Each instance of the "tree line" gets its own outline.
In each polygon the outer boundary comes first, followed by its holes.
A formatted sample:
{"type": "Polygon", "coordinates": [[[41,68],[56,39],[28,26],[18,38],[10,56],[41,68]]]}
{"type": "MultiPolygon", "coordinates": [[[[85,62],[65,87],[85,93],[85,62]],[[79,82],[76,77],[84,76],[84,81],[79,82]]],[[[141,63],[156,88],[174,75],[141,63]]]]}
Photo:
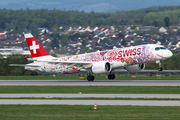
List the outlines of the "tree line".
{"type": "Polygon", "coordinates": [[[20,54],[16,54],[8,55],[7,58],[3,58],[3,57],[0,53],[0,75],[5,75],[3,76],[12,75],[37,75],[37,73],[33,71],[25,70],[24,67],[20,67],[8,66],[11,64],[27,64],[28,62],[26,58],[22,55],[20,54]]]}
{"type": "Polygon", "coordinates": [[[164,21],[165,17],[169,17],[170,19],[170,25],[177,24],[179,23],[180,11],[180,6],[168,6],[164,7],[151,7],[149,8],[130,11],[122,11],[114,13],[96,13],[94,12],[86,13],[83,11],[64,11],[55,9],[51,10],[46,9],[32,10],[27,8],[26,10],[11,10],[1,9],[0,12],[0,28],[1,30],[8,29],[6,30],[14,29],[17,31],[33,30],[38,28],[41,27],[54,28],[58,28],[61,26],[103,26],[110,25],[114,26],[125,25],[135,25],[144,26],[155,25],[160,27],[165,25],[164,21]]]}

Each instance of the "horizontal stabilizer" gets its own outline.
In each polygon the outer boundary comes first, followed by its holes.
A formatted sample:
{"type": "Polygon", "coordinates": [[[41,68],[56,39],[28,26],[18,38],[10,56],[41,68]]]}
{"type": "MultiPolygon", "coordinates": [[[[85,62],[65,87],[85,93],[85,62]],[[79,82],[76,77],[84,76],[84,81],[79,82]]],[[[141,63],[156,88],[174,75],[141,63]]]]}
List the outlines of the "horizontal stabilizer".
{"type": "Polygon", "coordinates": [[[29,58],[26,59],[29,61],[37,61],[37,59],[29,58]]]}
{"type": "Polygon", "coordinates": [[[34,65],[22,64],[11,64],[8,66],[17,66],[30,67],[39,67],[39,65],[34,65]]]}

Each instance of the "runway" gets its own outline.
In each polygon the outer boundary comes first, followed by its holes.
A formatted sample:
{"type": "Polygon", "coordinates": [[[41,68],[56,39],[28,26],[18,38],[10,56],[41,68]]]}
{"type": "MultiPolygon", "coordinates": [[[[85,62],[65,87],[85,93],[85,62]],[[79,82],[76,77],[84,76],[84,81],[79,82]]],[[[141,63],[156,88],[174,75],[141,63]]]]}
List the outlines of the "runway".
{"type": "Polygon", "coordinates": [[[84,80],[0,80],[0,86],[180,86],[180,80],[97,80],[89,82],[90,81],[84,80]]]}
{"type": "MultiPolygon", "coordinates": [[[[0,80],[0,86],[180,86],[180,80],[98,80],[91,82],[86,81],[88,80],[0,80]]],[[[168,100],[169,101],[163,100],[60,100],[44,99],[40,100],[34,99],[0,99],[0,104],[5,105],[13,104],[16,105],[20,104],[23,105],[94,105],[95,103],[98,105],[122,105],[143,106],[180,106],[180,101],[176,101],[174,100],[172,101],[168,100]]],[[[74,97],[81,98],[85,97],[104,98],[180,98],[180,94],[82,94],[51,94],[45,93],[47,94],[0,94],[0,98],[11,98],[32,97],[46,97],[44,98],[60,97],[64,98],[66,95],[66,98],[76,98],[74,97]]]]}
{"type": "Polygon", "coordinates": [[[180,106],[180,101],[166,101],[150,100],[28,100],[20,99],[22,100],[10,99],[2,99],[4,100],[0,100],[0,105],[94,105],[96,103],[98,105],[124,105],[141,106],[180,106]]]}
{"type": "Polygon", "coordinates": [[[53,97],[60,98],[88,98],[88,97],[95,98],[180,98],[180,94],[53,94],[49,93],[41,94],[34,94],[30,93],[29,95],[29,93],[23,94],[14,94],[8,93],[10,94],[0,94],[0,98],[23,98],[21,97],[27,98],[25,97],[30,98],[31,97],[38,98],[55,98],[53,97]]]}

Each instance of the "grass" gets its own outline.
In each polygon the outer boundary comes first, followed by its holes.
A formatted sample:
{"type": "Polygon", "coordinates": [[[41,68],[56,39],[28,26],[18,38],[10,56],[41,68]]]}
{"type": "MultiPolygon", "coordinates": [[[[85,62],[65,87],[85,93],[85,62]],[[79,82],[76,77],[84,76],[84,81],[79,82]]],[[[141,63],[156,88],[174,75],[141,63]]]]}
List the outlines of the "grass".
{"type": "Polygon", "coordinates": [[[97,105],[97,110],[93,110],[94,105],[71,105],[73,106],[67,105],[0,105],[0,119],[3,120],[69,120],[73,119],[74,120],[95,120],[110,119],[133,120],[137,120],[141,119],[146,120],[179,120],[180,116],[180,107],[158,106],[103,106],[97,105]]]}
{"type": "MultiPolygon", "coordinates": [[[[0,76],[0,80],[80,80],[80,76],[54,76],[56,77],[52,76],[0,76]]],[[[158,77],[154,76],[150,77],[149,76],[145,77],[140,77],[136,76],[138,77],[124,76],[117,76],[115,80],[180,80],[180,77],[178,76],[166,76],[158,77]]],[[[107,76],[95,76],[95,80],[109,80],[105,77],[107,76]]],[[[83,76],[86,81],[87,76],[83,76]]]]}
{"type": "Polygon", "coordinates": [[[77,93],[82,92],[82,94],[88,93],[99,94],[97,93],[105,94],[109,94],[113,93],[114,94],[180,94],[180,86],[0,86],[0,93],[77,93]]]}

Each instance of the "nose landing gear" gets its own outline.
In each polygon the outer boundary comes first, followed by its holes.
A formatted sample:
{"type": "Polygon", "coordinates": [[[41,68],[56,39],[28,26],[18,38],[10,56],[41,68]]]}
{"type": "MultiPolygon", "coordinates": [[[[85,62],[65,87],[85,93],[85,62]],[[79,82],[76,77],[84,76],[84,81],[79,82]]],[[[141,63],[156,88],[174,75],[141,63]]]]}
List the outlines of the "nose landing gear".
{"type": "Polygon", "coordinates": [[[159,64],[158,72],[159,71],[163,71],[163,68],[161,66],[161,61],[159,60],[155,62],[159,64]]]}
{"type": "Polygon", "coordinates": [[[158,71],[163,71],[163,68],[161,67],[162,68],[158,68],[158,71]]]}

